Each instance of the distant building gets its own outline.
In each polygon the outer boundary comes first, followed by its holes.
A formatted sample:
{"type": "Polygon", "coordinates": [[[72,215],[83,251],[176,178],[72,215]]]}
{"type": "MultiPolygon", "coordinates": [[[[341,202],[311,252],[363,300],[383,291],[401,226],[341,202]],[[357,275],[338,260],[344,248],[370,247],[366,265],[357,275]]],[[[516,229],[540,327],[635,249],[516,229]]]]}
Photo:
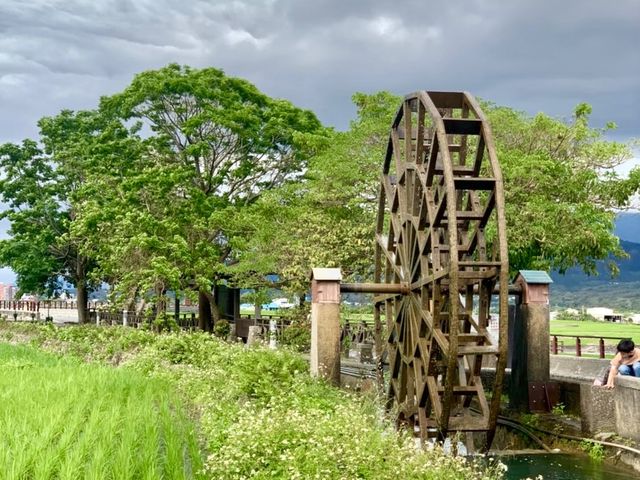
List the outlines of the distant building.
{"type": "Polygon", "coordinates": [[[593,308],[587,308],[586,313],[590,315],[599,320],[604,321],[606,316],[613,317],[614,313],[613,309],[601,307],[595,307],[593,308]]]}
{"type": "Polygon", "coordinates": [[[0,283],[0,300],[9,301],[11,301],[15,299],[16,287],[12,285],[0,283]]]}

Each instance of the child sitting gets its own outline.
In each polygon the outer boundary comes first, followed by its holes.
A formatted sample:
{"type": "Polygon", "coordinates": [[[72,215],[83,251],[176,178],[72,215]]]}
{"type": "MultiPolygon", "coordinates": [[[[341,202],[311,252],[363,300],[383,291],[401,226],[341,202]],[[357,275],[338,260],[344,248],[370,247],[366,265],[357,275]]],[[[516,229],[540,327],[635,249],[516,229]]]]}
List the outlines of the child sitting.
{"type": "Polygon", "coordinates": [[[614,380],[617,374],[640,377],[640,348],[636,348],[634,342],[629,339],[625,340],[621,340],[617,346],[617,352],[613,359],[612,359],[607,381],[604,387],[607,388],[614,388],[614,380]]]}

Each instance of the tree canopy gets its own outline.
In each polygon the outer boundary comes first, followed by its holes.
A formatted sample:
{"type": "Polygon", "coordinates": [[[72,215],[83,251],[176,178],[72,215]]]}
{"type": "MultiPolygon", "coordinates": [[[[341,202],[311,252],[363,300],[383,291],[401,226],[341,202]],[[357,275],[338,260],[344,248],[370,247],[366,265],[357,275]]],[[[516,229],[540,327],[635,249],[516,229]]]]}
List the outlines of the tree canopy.
{"type": "Polygon", "coordinates": [[[242,247],[252,220],[244,212],[263,192],[284,184],[300,175],[317,146],[321,144],[326,132],[313,113],[298,108],[286,101],[269,98],[246,81],[225,76],[220,70],[209,68],[200,70],[170,65],[162,69],[140,73],[123,92],[101,100],[99,114],[122,129],[129,128],[124,155],[122,142],[106,144],[101,140],[102,149],[85,184],[73,233],[84,244],[84,250],[96,252],[101,276],[113,283],[128,297],[152,290],[157,298],[166,290],[200,290],[202,303],[210,297],[211,287],[223,279],[233,283],[235,273],[249,267],[240,267],[242,247]]]}
{"type": "MultiPolygon", "coordinates": [[[[587,104],[579,104],[570,120],[556,119],[542,113],[534,116],[485,102],[483,108],[492,126],[504,179],[510,266],[513,272],[521,269],[564,270],[577,265],[588,273],[595,273],[595,261],[625,254],[613,232],[616,209],[625,208],[640,185],[640,169],[634,170],[628,178],[619,178],[613,168],[632,156],[629,145],[607,140],[604,134],[616,126],[610,123],[603,128],[592,128],[588,122],[591,109],[587,104]]],[[[358,108],[358,116],[348,131],[335,133],[327,149],[312,159],[307,173],[296,185],[274,191],[263,198],[264,216],[280,215],[277,228],[267,229],[265,244],[273,245],[278,252],[280,270],[290,282],[300,288],[305,287],[311,266],[340,266],[348,276],[366,280],[372,274],[375,216],[382,163],[390,126],[401,99],[384,91],[372,95],[356,94],[353,99],[358,108]]]]}
{"type": "MultiPolygon", "coordinates": [[[[299,294],[306,291],[311,267],[340,267],[348,278],[365,281],[372,276],[375,222],[380,176],[391,120],[402,100],[387,92],[354,95],[358,116],[344,133],[324,128],[313,113],[267,96],[245,80],[229,77],[215,68],[196,69],[173,65],[139,74],[123,92],[102,99],[96,111],[65,112],[40,120],[40,140],[0,146],[0,195],[9,208],[1,214],[11,221],[10,239],[0,242],[0,263],[15,269],[21,291],[54,293],[65,279],[85,291],[90,282],[108,282],[123,303],[145,295],[162,298],[166,290],[200,292],[200,303],[211,302],[212,286],[220,282],[245,287],[261,288],[268,273],[279,274],[279,284],[299,294]]],[[[605,139],[613,124],[597,129],[589,125],[590,106],[581,103],[568,121],[541,114],[533,116],[485,102],[483,108],[491,121],[505,184],[510,263],[513,270],[530,268],[565,270],[577,264],[592,274],[596,260],[625,255],[612,230],[616,209],[625,208],[640,184],[640,168],[626,178],[619,178],[612,168],[631,156],[629,146],[605,139]]]]}

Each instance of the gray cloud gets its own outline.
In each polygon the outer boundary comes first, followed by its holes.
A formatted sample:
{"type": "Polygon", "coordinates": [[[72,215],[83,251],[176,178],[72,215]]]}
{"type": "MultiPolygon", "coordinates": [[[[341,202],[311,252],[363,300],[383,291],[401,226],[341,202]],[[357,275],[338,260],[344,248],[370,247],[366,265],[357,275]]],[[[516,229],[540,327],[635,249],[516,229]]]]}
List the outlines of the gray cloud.
{"type": "Polygon", "coordinates": [[[466,89],[479,96],[533,113],[543,111],[556,115],[569,115],[577,102],[584,101],[594,104],[594,122],[618,121],[620,137],[640,136],[635,114],[640,102],[640,8],[636,0],[621,0],[608,4],[595,0],[569,0],[559,3],[548,0],[503,2],[483,0],[461,2],[431,1],[350,1],[250,0],[229,2],[211,1],[143,0],[64,1],[58,0],[19,1],[4,0],[0,6],[0,102],[0,138],[11,140],[34,134],[37,119],[65,108],[92,108],[100,95],[122,90],[136,72],[174,62],[223,68],[228,74],[246,77],[269,95],[287,98],[318,113],[323,121],[344,129],[354,112],[349,100],[353,92],[386,89],[400,94],[419,89],[466,89]]]}

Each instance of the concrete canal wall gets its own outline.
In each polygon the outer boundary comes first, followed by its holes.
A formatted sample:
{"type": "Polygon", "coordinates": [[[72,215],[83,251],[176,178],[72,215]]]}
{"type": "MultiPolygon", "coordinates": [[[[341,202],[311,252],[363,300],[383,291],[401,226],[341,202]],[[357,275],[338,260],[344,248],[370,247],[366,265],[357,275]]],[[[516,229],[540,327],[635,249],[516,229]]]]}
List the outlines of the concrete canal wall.
{"type": "Polygon", "coordinates": [[[580,414],[582,421],[582,429],[584,434],[594,434],[602,432],[611,432],[640,442],[640,378],[625,376],[617,376],[614,389],[610,390],[593,384],[594,378],[602,376],[610,361],[606,359],[596,359],[555,355],[551,355],[550,369],[551,379],[561,384],[561,399],[569,410],[580,414]]]}

